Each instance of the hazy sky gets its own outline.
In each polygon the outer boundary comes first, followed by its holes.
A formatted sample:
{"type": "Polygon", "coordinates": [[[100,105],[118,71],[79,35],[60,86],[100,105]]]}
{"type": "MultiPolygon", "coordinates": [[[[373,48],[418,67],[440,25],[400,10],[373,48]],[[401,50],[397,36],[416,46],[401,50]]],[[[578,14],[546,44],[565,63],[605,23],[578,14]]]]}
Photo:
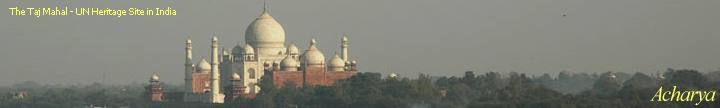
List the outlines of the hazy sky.
{"type": "MultiPolygon", "coordinates": [[[[338,50],[339,39],[344,32],[350,35],[350,57],[358,59],[360,71],[383,72],[393,72],[413,77],[420,73],[428,73],[432,75],[461,75],[466,69],[481,72],[494,71],[505,72],[514,71],[528,73],[556,73],[563,70],[578,72],[598,72],[611,71],[634,72],[650,72],[663,71],[667,68],[689,68],[704,71],[710,71],[720,69],[720,0],[270,0],[269,4],[270,12],[285,27],[287,43],[295,43],[303,50],[307,48],[309,39],[316,38],[327,59],[338,50]]],[[[221,45],[230,47],[243,40],[245,28],[261,11],[263,0],[227,0],[207,1],[203,0],[155,1],[147,4],[145,0],[74,0],[69,3],[75,7],[163,7],[170,5],[179,12],[177,16],[154,17],[112,17],[106,16],[26,17],[10,16],[6,9],[0,17],[0,86],[33,79],[43,83],[81,83],[102,82],[105,73],[105,83],[122,84],[133,82],[146,82],[153,72],[160,73],[161,80],[179,84],[183,77],[184,39],[189,36],[193,38],[195,59],[209,54],[209,38],[215,33],[221,40],[221,45]]],[[[32,2],[25,0],[3,0],[0,4],[3,10],[14,6],[27,7],[42,7],[52,6],[58,1],[32,2]]]]}

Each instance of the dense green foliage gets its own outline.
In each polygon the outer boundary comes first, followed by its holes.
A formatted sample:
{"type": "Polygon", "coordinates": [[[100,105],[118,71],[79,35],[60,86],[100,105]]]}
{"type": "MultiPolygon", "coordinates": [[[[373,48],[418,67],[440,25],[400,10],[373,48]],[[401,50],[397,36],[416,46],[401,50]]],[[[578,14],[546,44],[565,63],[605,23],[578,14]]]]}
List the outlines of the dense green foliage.
{"type": "MultiPolygon", "coordinates": [[[[232,108],[242,107],[255,108],[631,108],[654,107],[717,107],[717,102],[710,102],[695,106],[690,102],[649,102],[660,86],[667,87],[677,86],[690,89],[703,89],[716,90],[720,85],[720,72],[701,73],[694,70],[680,70],[668,69],[662,76],[633,73],[608,72],[596,74],[562,72],[554,77],[547,74],[537,77],[533,77],[514,72],[506,73],[491,72],[479,73],[469,71],[460,77],[433,77],[422,74],[416,78],[398,77],[383,77],[380,73],[364,72],[338,82],[333,86],[317,86],[296,88],[290,85],[280,88],[273,86],[273,82],[268,78],[264,78],[259,85],[262,89],[255,99],[239,99],[216,106],[232,108]]],[[[30,107],[35,108],[63,108],[95,105],[113,107],[149,107],[144,85],[136,84],[125,86],[106,86],[95,84],[81,87],[75,86],[45,86],[29,82],[0,90],[0,108],[30,107]],[[21,99],[17,97],[17,91],[26,91],[28,96],[21,99]]],[[[167,91],[173,92],[177,86],[166,85],[167,91]]],[[[181,97],[168,97],[167,101],[179,101],[181,97]]]]}
{"type": "Polygon", "coordinates": [[[33,82],[25,82],[14,85],[12,88],[3,88],[8,90],[0,95],[0,108],[20,108],[24,107],[37,108],[70,108],[92,106],[123,107],[121,106],[136,107],[144,107],[148,101],[145,95],[146,90],[142,84],[136,84],[124,86],[110,86],[97,84],[97,83],[81,87],[77,86],[71,86],[49,85],[42,86],[33,82]],[[8,92],[10,91],[22,91],[27,93],[27,95],[22,97],[18,96],[20,92],[8,92]]]}
{"type": "MultiPolygon", "coordinates": [[[[476,73],[469,71],[463,77],[432,77],[420,74],[416,79],[409,78],[384,78],[378,73],[359,73],[355,76],[340,82],[334,86],[303,87],[305,88],[262,86],[264,84],[272,83],[266,80],[261,84],[262,87],[264,87],[261,93],[255,100],[234,101],[233,104],[227,104],[228,107],[236,107],[242,105],[253,108],[639,108],[639,107],[714,107],[718,102],[703,103],[700,106],[693,106],[692,102],[649,102],[660,85],[665,87],[679,86],[693,90],[694,88],[717,90],[719,82],[708,81],[717,77],[703,76],[703,74],[694,70],[674,70],[670,68],[663,76],[651,76],[638,72],[633,74],[619,72],[606,72],[601,74],[581,74],[562,72],[555,79],[546,74],[539,77],[530,77],[520,73],[514,72],[503,74],[491,71],[477,76],[476,73]]],[[[717,74],[720,72],[711,72],[706,74],[717,74]]]]}

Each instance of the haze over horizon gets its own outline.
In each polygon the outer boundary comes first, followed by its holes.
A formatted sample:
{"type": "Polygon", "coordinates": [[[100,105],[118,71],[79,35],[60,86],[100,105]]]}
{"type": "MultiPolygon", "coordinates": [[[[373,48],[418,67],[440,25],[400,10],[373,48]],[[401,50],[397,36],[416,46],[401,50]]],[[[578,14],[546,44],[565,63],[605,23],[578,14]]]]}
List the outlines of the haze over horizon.
{"type": "MultiPolygon", "coordinates": [[[[720,14],[717,0],[531,0],[361,0],[269,0],[268,5],[271,13],[282,25],[286,32],[286,43],[295,43],[302,50],[306,49],[311,38],[316,38],[320,48],[328,60],[339,48],[339,38],[348,33],[350,42],[350,57],[358,59],[360,72],[398,73],[403,76],[414,77],[419,73],[427,73],[431,75],[462,75],[464,71],[485,72],[489,71],[504,72],[513,71],[532,74],[555,73],[565,70],[576,72],[651,72],[664,71],[668,68],[695,69],[703,72],[720,70],[720,14]]],[[[195,61],[208,56],[210,47],[210,37],[214,34],[219,37],[222,47],[230,48],[239,42],[243,43],[244,32],[249,23],[260,14],[263,4],[263,0],[229,1],[157,1],[145,4],[121,0],[111,2],[126,3],[112,5],[105,3],[92,4],[91,0],[69,0],[72,6],[120,7],[125,8],[143,6],[164,8],[168,5],[177,10],[177,16],[148,17],[126,16],[120,18],[102,16],[26,17],[0,15],[0,52],[0,85],[8,85],[29,80],[52,84],[84,83],[101,82],[105,73],[105,82],[115,84],[125,84],[133,82],[145,83],[152,73],[158,72],[162,81],[177,84],[183,79],[184,41],[188,36],[193,39],[195,61]]],[[[1,8],[20,7],[44,7],[53,6],[54,1],[36,2],[5,0],[0,3],[1,8]]]]}

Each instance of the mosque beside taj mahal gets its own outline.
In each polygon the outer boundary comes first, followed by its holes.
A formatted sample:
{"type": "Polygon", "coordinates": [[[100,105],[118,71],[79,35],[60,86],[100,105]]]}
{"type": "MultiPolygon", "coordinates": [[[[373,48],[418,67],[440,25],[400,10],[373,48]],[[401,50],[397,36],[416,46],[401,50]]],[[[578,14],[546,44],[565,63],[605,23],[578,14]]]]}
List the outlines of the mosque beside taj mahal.
{"type": "MultiPolygon", "coordinates": [[[[263,76],[269,75],[276,87],[281,87],[287,84],[291,84],[297,87],[310,86],[328,86],[333,84],[339,80],[351,77],[357,72],[357,62],[348,58],[348,38],[345,36],[339,39],[340,54],[336,54],[326,59],[325,55],[317,47],[317,43],[314,38],[309,41],[309,46],[301,54],[299,48],[292,44],[287,45],[285,41],[285,33],[281,24],[264,8],[262,12],[247,28],[245,32],[245,44],[238,44],[231,49],[224,48],[220,48],[217,36],[211,38],[211,52],[208,59],[203,58],[194,60],[192,39],[188,38],[185,42],[184,85],[182,89],[182,98],[184,102],[219,103],[237,98],[253,98],[260,90],[258,84],[263,76]]],[[[158,75],[153,75],[150,79],[150,84],[148,88],[152,102],[161,102],[165,96],[162,89],[158,75]]]]}

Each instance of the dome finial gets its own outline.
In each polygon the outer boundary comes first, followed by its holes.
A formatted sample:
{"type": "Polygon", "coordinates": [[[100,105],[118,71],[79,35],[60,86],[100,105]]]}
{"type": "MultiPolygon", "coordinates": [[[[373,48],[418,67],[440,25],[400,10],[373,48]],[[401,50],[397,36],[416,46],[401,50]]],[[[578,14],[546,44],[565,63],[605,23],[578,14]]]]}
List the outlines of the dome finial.
{"type": "Polygon", "coordinates": [[[186,43],[192,43],[191,36],[187,36],[186,41],[186,43]]]}
{"type": "Polygon", "coordinates": [[[315,38],[312,38],[310,42],[311,47],[312,45],[316,45],[316,41],[315,38]]]}
{"type": "Polygon", "coordinates": [[[263,13],[267,12],[268,8],[267,10],[267,0],[263,0],[263,13]]]}

